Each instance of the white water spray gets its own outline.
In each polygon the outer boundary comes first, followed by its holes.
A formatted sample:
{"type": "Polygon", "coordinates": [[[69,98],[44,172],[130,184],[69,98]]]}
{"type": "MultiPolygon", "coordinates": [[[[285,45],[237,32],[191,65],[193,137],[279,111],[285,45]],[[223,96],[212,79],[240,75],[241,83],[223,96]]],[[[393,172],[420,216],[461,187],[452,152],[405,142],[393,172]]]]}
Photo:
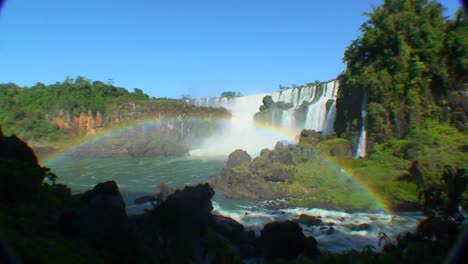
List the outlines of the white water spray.
{"type": "Polygon", "coordinates": [[[364,91],[363,94],[361,106],[361,122],[362,122],[360,134],[356,151],[356,158],[362,157],[366,157],[367,155],[366,146],[367,148],[367,100],[368,98],[367,91],[364,91]]]}
{"type": "Polygon", "coordinates": [[[273,148],[276,142],[284,140],[291,140],[291,136],[285,135],[299,134],[302,129],[311,129],[317,131],[323,131],[325,135],[332,133],[336,114],[335,102],[327,113],[327,102],[330,100],[336,100],[338,89],[338,81],[331,81],[321,86],[307,86],[300,88],[295,88],[287,89],[282,91],[230,98],[204,98],[191,100],[190,103],[201,106],[223,107],[231,111],[232,117],[230,123],[226,125],[224,131],[206,141],[200,149],[192,150],[190,154],[200,156],[227,155],[236,149],[244,149],[250,154],[254,156],[258,155],[263,148],[273,148]],[[293,104],[292,108],[278,113],[274,112],[275,116],[275,126],[286,133],[273,133],[259,129],[254,124],[254,114],[259,112],[259,107],[263,104],[262,100],[267,95],[271,96],[274,102],[281,102],[293,104]],[[304,102],[308,104],[305,119],[302,123],[296,119],[296,115],[297,111],[301,111],[301,106],[304,102]]]}

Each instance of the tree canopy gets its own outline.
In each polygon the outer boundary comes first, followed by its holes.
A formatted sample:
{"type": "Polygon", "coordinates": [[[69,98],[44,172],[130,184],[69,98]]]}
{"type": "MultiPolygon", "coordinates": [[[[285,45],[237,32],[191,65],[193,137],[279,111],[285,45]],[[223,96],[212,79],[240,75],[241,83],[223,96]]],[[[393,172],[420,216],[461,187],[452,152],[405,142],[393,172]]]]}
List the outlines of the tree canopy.
{"type": "Polygon", "coordinates": [[[453,20],[443,16],[444,9],[437,1],[419,0],[385,0],[381,6],[375,7],[371,13],[366,14],[368,20],[361,27],[362,34],[347,48],[343,59],[347,66],[346,72],[341,76],[343,82],[338,98],[338,110],[335,130],[339,133],[356,134],[360,127],[361,120],[360,103],[364,94],[368,94],[368,129],[371,135],[371,141],[381,142],[394,136],[401,137],[406,135],[412,128],[420,125],[427,118],[454,123],[461,122],[443,113],[448,106],[455,111],[459,106],[458,99],[464,82],[466,82],[468,33],[466,17],[461,9],[453,20]]]}
{"type": "Polygon", "coordinates": [[[223,92],[222,92],[220,97],[224,97],[228,98],[239,97],[243,95],[239,92],[227,91],[223,92]]]}

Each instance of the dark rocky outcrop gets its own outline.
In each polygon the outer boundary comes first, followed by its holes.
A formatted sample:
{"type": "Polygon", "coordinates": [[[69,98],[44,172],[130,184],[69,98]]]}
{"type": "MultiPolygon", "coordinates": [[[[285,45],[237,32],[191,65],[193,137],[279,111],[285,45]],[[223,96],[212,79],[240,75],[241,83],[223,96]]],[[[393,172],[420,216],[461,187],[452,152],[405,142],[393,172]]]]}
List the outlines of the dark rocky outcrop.
{"type": "Polygon", "coordinates": [[[15,135],[13,135],[8,137],[4,136],[0,125],[0,203],[4,202],[10,205],[25,202],[31,202],[35,200],[41,191],[42,182],[46,176],[48,169],[42,168],[39,164],[36,156],[31,148],[23,141],[15,135]]]}
{"type": "Polygon", "coordinates": [[[214,191],[209,184],[200,184],[196,186],[188,186],[181,190],[177,190],[159,203],[145,215],[137,217],[133,220],[140,240],[152,242],[157,251],[152,250],[148,251],[149,258],[155,258],[161,263],[185,263],[189,260],[199,263],[240,263],[240,259],[228,240],[241,241],[243,227],[231,219],[216,217],[211,214],[213,207],[211,201],[214,191]]]}
{"type": "Polygon", "coordinates": [[[203,231],[203,228],[211,221],[211,212],[213,208],[211,200],[214,195],[214,191],[209,184],[201,184],[196,186],[190,186],[186,187],[182,190],[178,190],[174,193],[166,198],[160,205],[155,208],[153,213],[165,217],[160,219],[162,227],[168,231],[172,230],[177,233],[183,231],[198,233],[203,231]]]}
{"type": "Polygon", "coordinates": [[[22,161],[38,167],[38,161],[36,156],[33,151],[28,145],[27,143],[23,141],[15,135],[8,136],[4,136],[0,125],[0,159],[5,160],[11,160],[22,161]]]}
{"type": "Polygon", "coordinates": [[[105,255],[119,263],[124,263],[131,260],[132,255],[136,254],[135,240],[133,236],[128,217],[126,213],[125,204],[117,185],[114,181],[105,182],[97,184],[93,189],[82,194],[74,196],[74,201],[75,207],[63,213],[60,219],[60,224],[62,232],[66,237],[83,240],[99,249],[103,249],[105,255]],[[114,259],[112,256],[114,250],[119,252],[119,257],[114,259]]]}
{"type": "Polygon", "coordinates": [[[254,243],[255,239],[255,235],[253,231],[245,231],[244,226],[239,223],[231,218],[220,215],[213,215],[212,220],[210,224],[211,228],[228,240],[233,244],[235,250],[243,259],[255,257],[257,253],[257,250],[254,243]]]}
{"type": "Polygon", "coordinates": [[[261,232],[261,234],[258,240],[258,246],[262,256],[268,259],[276,258],[287,259],[293,259],[298,257],[299,255],[312,256],[319,254],[319,251],[316,240],[312,237],[306,237],[303,233],[301,228],[298,223],[291,221],[287,221],[283,222],[276,222],[267,224],[261,232]]]}
{"type": "Polygon", "coordinates": [[[228,156],[228,160],[226,164],[226,169],[229,169],[241,166],[251,162],[253,160],[252,159],[249,154],[245,151],[243,150],[237,149],[228,156]]]}
{"type": "Polygon", "coordinates": [[[157,200],[157,198],[153,195],[146,195],[139,197],[134,200],[134,204],[143,204],[149,202],[156,202],[157,200]]]}
{"type": "Polygon", "coordinates": [[[306,225],[310,226],[315,225],[317,225],[323,222],[322,221],[320,218],[314,216],[304,215],[306,214],[301,214],[298,219],[294,220],[297,222],[306,225]]]}
{"type": "Polygon", "coordinates": [[[237,150],[230,154],[226,166],[219,175],[215,175],[215,185],[223,190],[226,196],[238,198],[272,198],[288,196],[285,191],[290,183],[294,182],[294,157],[292,151],[288,146],[282,143],[278,143],[274,150],[263,149],[261,155],[252,160],[248,153],[242,150],[237,150]]]}

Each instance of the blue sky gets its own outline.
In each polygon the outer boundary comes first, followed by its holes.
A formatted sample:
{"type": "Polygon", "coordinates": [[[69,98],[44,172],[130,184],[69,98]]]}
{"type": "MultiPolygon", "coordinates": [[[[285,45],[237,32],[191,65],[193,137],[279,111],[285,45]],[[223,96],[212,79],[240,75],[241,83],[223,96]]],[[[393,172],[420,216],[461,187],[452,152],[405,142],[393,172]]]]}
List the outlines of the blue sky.
{"type": "MultiPolygon", "coordinates": [[[[74,1],[52,0],[7,0],[0,15],[0,82],[13,82],[23,86],[30,86],[39,81],[48,84],[63,80],[68,76],[82,75],[93,80],[104,80],[113,79],[116,85],[132,90],[137,87],[154,97],[165,97],[180,98],[181,94],[189,94],[195,97],[217,96],[224,91],[236,91],[247,94],[277,90],[279,85],[303,84],[317,80],[330,80],[344,70],[342,59],[345,48],[359,35],[359,27],[365,20],[363,13],[371,10],[371,6],[380,4],[382,0],[330,0],[324,1],[302,0],[193,0],[189,1],[167,0],[88,0],[74,1]]],[[[458,0],[439,1],[448,9],[447,15],[452,15],[461,5],[458,0]]]]}

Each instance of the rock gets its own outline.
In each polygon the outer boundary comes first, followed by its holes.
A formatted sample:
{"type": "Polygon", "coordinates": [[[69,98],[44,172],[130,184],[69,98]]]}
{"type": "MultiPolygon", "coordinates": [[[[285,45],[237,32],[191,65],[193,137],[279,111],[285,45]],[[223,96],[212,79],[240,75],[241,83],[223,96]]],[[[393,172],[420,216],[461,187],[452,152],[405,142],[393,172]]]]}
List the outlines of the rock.
{"type": "Polygon", "coordinates": [[[156,197],[155,197],[157,201],[163,201],[167,199],[167,197],[168,197],[176,191],[176,189],[166,184],[162,183],[163,184],[159,184],[156,189],[156,197]]]}
{"type": "Polygon", "coordinates": [[[268,156],[271,152],[272,151],[267,148],[263,149],[262,149],[260,153],[260,157],[268,157],[268,156]]]}
{"type": "Polygon", "coordinates": [[[425,219],[418,225],[417,229],[417,233],[425,237],[433,239],[433,236],[438,241],[444,240],[453,241],[459,236],[459,232],[457,228],[457,224],[453,221],[448,220],[441,217],[430,217],[425,219]]]}
{"type": "Polygon", "coordinates": [[[307,130],[305,129],[301,131],[299,142],[305,144],[313,146],[317,145],[318,141],[319,143],[321,139],[321,133],[314,130],[307,130]]]}
{"type": "Polygon", "coordinates": [[[270,259],[274,258],[289,259],[293,259],[302,254],[309,256],[320,254],[317,245],[317,243],[313,237],[308,238],[304,235],[301,228],[298,223],[291,221],[286,221],[284,222],[275,222],[267,224],[261,232],[261,234],[258,240],[258,246],[263,257],[270,259]]]}
{"type": "Polygon", "coordinates": [[[36,156],[33,151],[28,145],[27,143],[23,141],[15,135],[7,137],[3,136],[3,133],[0,127],[0,159],[9,160],[14,160],[26,162],[34,166],[39,167],[38,161],[36,156]]]}
{"type": "Polygon", "coordinates": [[[333,226],[323,226],[318,229],[324,232],[324,233],[328,235],[333,233],[334,231],[335,230],[333,226]]]}
{"type": "Polygon", "coordinates": [[[283,149],[285,150],[276,150],[270,153],[269,158],[270,162],[277,162],[286,165],[295,165],[292,153],[287,149],[283,149]]]}
{"type": "Polygon", "coordinates": [[[114,263],[126,263],[137,254],[136,244],[125,208],[125,204],[117,185],[114,181],[105,182],[97,184],[92,190],[88,191],[81,195],[72,196],[76,199],[76,207],[63,213],[60,219],[60,225],[62,234],[69,238],[79,239],[91,244],[94,247],[99,248],[107,253],[114,263]],[[120,253],[114,256],[110,253],[118,251],[120,253]]]}
{"type": "Polygon", "coordinates": [[[97,184],[93,189],[84,193],[80,198],[78,208],[76,212],[76,218],[72,224],[75,233],[77,237],[87,240],[111,240],[119,238],[121,233],[127,233],[129,230],[128,218],[126,214],[124,201],[119,191],[117,184],[113,181],[106,182],[97,184]]]}
{"type": "Polygon", "coordinates": [[[218,188],[222,189],[227,197],[254,199],[274,199],[290,195],[287,188],[278,184],[279,183],[291,184],[294,180],[294,175],[295,171],[293,157],[287,146],[283,145],[282,143],[278,143],[276,149],[272,151],[266,149],[262,150],[261,156],[257,157],[252,161],[248,153],[242,150],[236,150],[230,155],[226,165],[219,175],[214,176],[214,183],[218,188]]]}
{"type": "MultiPolygon", "coordinates": [[[[186,263],[190,262],[199,263],[223,263],[222,259],[234,259],[238,258],[234,249],[236,245],[232,245],[229,240],[240,241],[239,238],[243,232],[243,226],[229,218],[211,215],[212,207],[211,199],[214,195],[214,191],[209,184],[200,184],[196,186],[188,186],[181,190],[176,191],[158,204],[145,215],[140,217],[138,228],[138,233],[146,241],[157,241],[159,248],[155,248],[160,263],[186,263]]],[[[240,259],[236,262],[231,263],[240,263],[240,259]]]]}
{"type": "Polygon", "coordinates": [[[160,226],[166,231],[170,232],[171,230],[178,233],[189,232],[199,233],[203,231],[206,226],[211,222],[212,218],[211,212],[213,208],[211,200],[214,195],[214,191],[208,183],[195,186],[187,186],[182,190],[178,190],[174,193],[170,195],[154,209],[153,213],[158,216],[160,226]]]}
{"type": "Polygon", "coordinates": [[[274,151],[284,151],[288,150],[288,149],[287,145],[284,144],[280,141],[278,141],[275,146],[274,151]]]}
{"type": "Polygon", "coordinates": [[[156,202],[157,200],[155,196],[153,195],[144,195],[146,196],[139,197],[134,200],[134,204],[143,204],[149,202],[156,202]]]}
{"type": "Polygon", "coordinates": [[[35,154],[28,144],[14,135],[8,137],[4,136],[0,126],[0,204],[5,203],[9,205],[20,203],[27,203],[35,201],[40,193],[42,188],[42,183],[48,170],[41,167],[35,154]]]}
{"type": "Polygon", "coordinates": [[[233,168],[238,167],[242,165],[250,163],[252,160],[252,159],[249,154],[245,151],[243,150],[237,149],[229,155],[228,160],[226,164],[226,168],[233,168]]]}
{"type": "Polygon", "coordinates": [[[238,240],[239,235],[242,235],[244,231],[244,226],[239,223],[233,219],[231,218],[220,215],[212,215],[211,221],[211,225],[213,229],[225,237],[232,241],[238,240]]]}
{"type": "Polygon", "coordinates": [[[317,225],[321,223],[323,221],[320,219],[318,219],[318,217],[306,215],[302,213],[296,221],[302,224],[310,226],[315,225],[317,225]]]}
{"type": "Polygon", "coordinates": [[[366,223],[362,223],[358,225],[353,224],[349,226],[350,230],[355,231],[368,230],[370,228],[370,224],[366,223]]]}
{"type": "Polygon", "coordinates": [[[232,243],[236,251],[243,259],[245,258],[254,257],[256,254],[256,250],[254,242],[255,240],[255,235],[253,231],[245,231],[244,226],[239,223],[231,218],[219,215],[212,215],[212,221],[210,225],[217,233],[221,235],[232,243]]]}

